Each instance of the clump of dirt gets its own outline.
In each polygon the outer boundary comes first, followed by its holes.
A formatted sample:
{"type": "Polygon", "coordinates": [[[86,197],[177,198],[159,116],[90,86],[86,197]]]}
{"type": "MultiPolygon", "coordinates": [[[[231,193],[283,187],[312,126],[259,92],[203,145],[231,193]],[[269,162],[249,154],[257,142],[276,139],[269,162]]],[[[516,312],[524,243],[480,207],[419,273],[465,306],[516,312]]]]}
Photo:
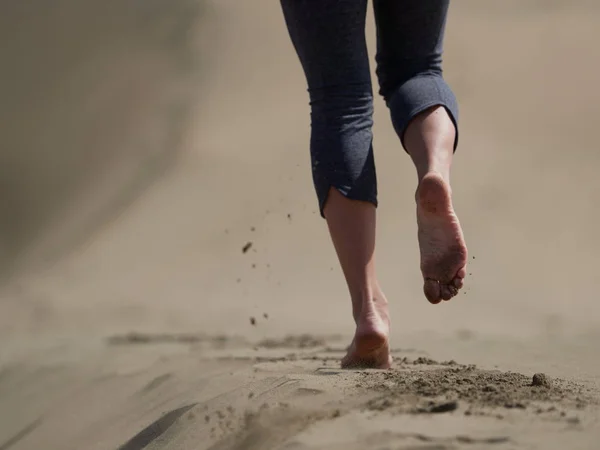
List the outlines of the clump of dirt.
{"type": "Polygon", "coordinates": [[[438,362],[432,359],[425,357],[418,357],[417,359],[413,361],[413,364],[416,365],[438,365],[438,362]]]}
{"type": "Polygon", "coordinates": [[[384,395],[370,401],[367,405],[368,409],[375,410],[399,409],[403,412],[444,412],[456,410],[458,403],[464,403],[469,406],[483,408],[508,408],[526,409],[533,403],[549,403],[554,405],[571,406],[581,409],[593,401],[593,396],[583,387],[573,383],[556,380],[552,382],[543,374],[536,374],[533,379],[520,373],[482,370],[472,366],[457,366],[418,370],[414,368],[403,369],[382,373],[378,381],[371,383],[365,380],[365,386],[370,384],[370,388],[383,391],[384,395]]]}
{"type": "Polygon", "coordinates": [[[423,406],[416,408],[415,412],[421,413],[436,414],[454,411],[459,408],[459,403],[455,400],[438,402],[430,400],[423,406]]]}
{"type": "MultiPolygon", "coordinates": [[[[455,366],[459,364],[456,361],[452,360],[441,362],[432,359],[427,357],[419,357],[411,362],[414,365],[426,365],[451,366],[455,366]]],[[[405,357],[399,362],[407,364],[411,363],[409,359],[405,357]]]]}

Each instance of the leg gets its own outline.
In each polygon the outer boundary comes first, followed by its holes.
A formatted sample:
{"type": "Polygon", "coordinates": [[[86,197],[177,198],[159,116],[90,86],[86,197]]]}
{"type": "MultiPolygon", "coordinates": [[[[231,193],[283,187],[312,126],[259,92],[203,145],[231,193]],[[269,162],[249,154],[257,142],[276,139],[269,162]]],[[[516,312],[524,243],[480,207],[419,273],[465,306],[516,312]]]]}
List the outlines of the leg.
{"type": "Polygon", "coordinates": [[[377,184],[372,143],[372,130],[373,98],[368,57],[364,33],[367,0],[281,0],[286,24],[307,80],[311,107],[311,139],[310,144],[313,178],[321,213],[326,220],[350,293],[356,329],[355,336],[348,353],[342,362],[343,367],[367,366],[384,368],[390,365],[388,342],[389,324],[386,300],[377,283],[374,265],[375,230],[377,198],[377,184]]]}
{"type": "Polygon", "coordinates": [[[466,271],[467,251],[459,221],[452,206],[450,183],[450,168],[454,151],[458,141],[457,121],[458,107],[453,93],[442,77],[442,55],[443,39],[449,0],[374,0],[378,47],[377,68],[381,94],[389,107],[395,129],[404,147],[411,157],[417,169],[418,185],[416,194],[418,233],[421,256],[421,269],[424,279],[424,293],[428,300],[433,304],[452,298],[462,286],[466,271]]]}

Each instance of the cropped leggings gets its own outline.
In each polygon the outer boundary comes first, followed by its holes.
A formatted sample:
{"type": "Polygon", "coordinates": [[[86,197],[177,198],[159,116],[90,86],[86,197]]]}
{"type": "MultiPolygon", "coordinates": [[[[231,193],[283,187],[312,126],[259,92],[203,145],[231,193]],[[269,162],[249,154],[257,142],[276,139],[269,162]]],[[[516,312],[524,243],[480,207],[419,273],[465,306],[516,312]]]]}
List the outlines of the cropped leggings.
{"type": "MultiPolygon", "coordinates": [[[[280,0],[288,31],[306,77],[311,109],[311,133],[310,146],[313,180],[322,217],[328,193],[332,187],[348,198],[370,202],[377,206],[377,181],[372,142],[373,106],[373,94],[365,35],[365,25],[368,0],[280,0]]],[[[449,0],[372,0],[377,30],[376,72],[379,84],[379,93],[384,99],[390,112],[393,125],[402,143],[406,126],[416,115],[433,106],[444,106],[456,127],[458,116],[458,106],[454,94],[442,77],[442,47],[449,0]]]]}

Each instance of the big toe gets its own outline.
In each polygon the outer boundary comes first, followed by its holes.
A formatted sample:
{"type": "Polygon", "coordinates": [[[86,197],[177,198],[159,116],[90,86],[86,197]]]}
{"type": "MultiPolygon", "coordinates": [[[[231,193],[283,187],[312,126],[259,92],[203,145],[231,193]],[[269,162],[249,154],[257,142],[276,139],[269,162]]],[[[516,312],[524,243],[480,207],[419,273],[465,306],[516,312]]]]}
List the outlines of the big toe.
{"type": "Polygon", "coordinates": [[[433,304],[438,304],[442,299],[442,294],[440,285],[438,281],[428,278],[424,279],[424,285],[423,287],[424,293],[428,301],[433,304]]]}

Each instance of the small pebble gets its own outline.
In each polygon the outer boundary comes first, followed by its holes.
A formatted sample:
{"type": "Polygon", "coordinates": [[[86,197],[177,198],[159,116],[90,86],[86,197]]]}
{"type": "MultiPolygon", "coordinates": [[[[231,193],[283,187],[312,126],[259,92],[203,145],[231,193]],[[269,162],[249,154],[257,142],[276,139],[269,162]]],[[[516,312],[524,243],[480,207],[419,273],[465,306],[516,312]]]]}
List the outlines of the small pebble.
{"type": "Polygon", "coordinates": [[[531,386],[536,386],[545,387],[547,388],[551,386],[551,383],[548,377],[543,373],[537,373],[533,375],[532,382],[531,386]]]}

